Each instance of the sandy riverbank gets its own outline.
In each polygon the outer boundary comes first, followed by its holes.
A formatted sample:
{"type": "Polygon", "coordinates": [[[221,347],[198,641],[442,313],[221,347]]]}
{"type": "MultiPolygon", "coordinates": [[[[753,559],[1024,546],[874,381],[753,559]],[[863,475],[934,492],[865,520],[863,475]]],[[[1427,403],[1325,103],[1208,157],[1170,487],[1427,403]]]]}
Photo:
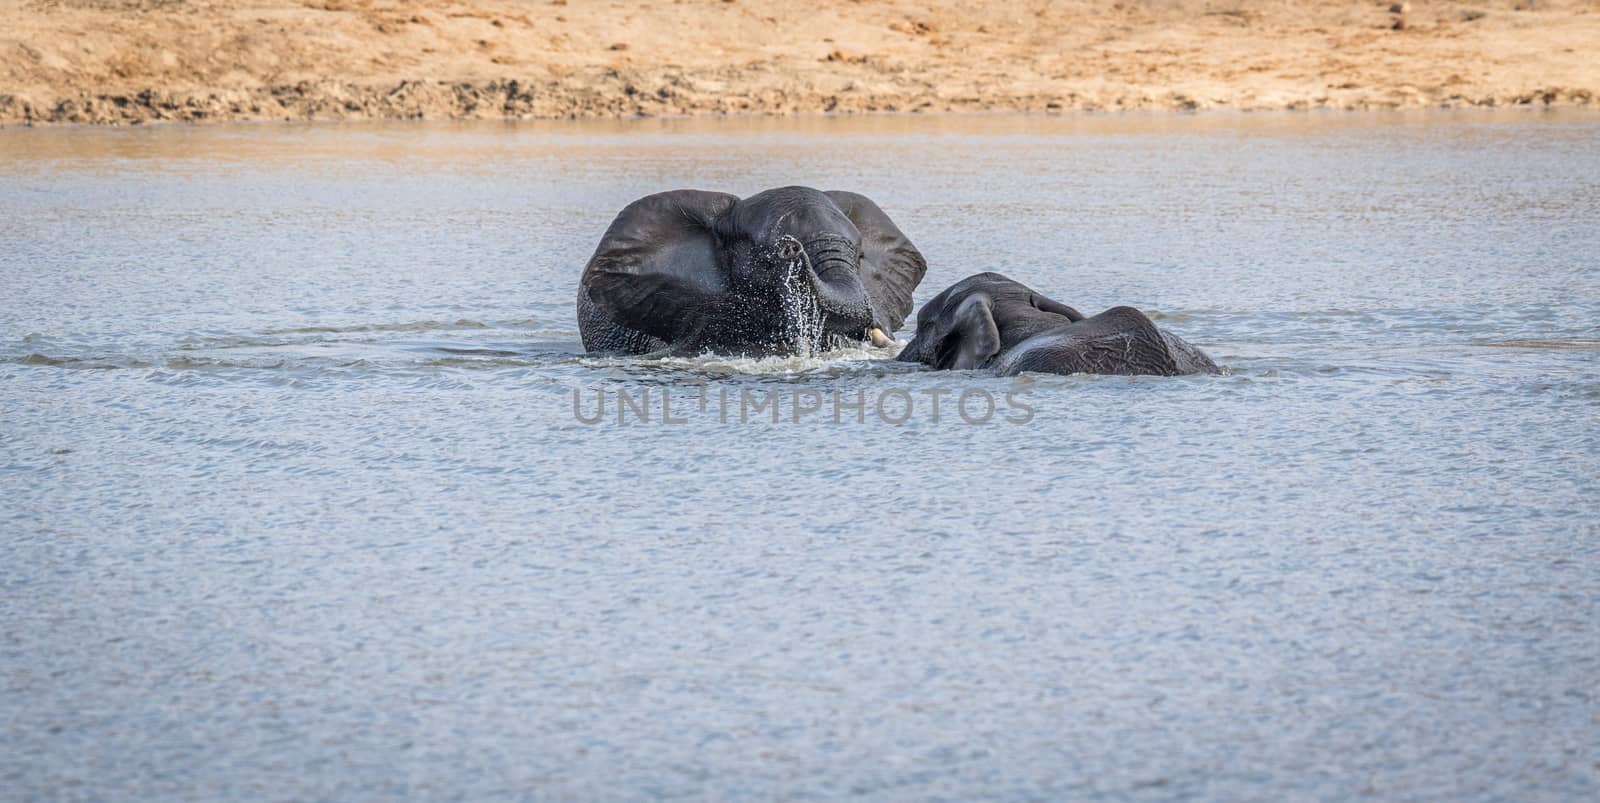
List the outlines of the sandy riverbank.
{"type": "Polygon", "coordinates": [[[570,0],[243,0],[236,2],[165,0],[0,0],[0,123],[135,123],[160,120],[567,117],[747,113],[1168,108],[1403,108],[1435,105],[1600,104],[1600,3],[1595,0],[1501,0],[1497,2],[1412,2],[1403,14],[1379,2],[1240,2],[1189,0],[994,3],[979,11],[949,0],[816,0],[650,0],[641,3],[570,0]]]}

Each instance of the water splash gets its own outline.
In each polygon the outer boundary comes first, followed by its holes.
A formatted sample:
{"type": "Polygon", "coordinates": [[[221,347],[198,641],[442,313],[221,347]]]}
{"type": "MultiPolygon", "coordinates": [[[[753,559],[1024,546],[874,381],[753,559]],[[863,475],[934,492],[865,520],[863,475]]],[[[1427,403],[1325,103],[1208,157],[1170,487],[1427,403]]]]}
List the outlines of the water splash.
{"type": "Polygon", "coordinates": [[[874,374],[885,372],[916,372],[921,366],[893,361],[899,345],[879,349],[866,343],[853,343],[819,348],[809,352],[755,357],[708,353],[692,356],[641,357],[637,356],[582,356],[573,361],[576,365],[593,368],[619,368],[642,367],[682,371],[695,374],[718,375],[787,376],[867,370],[874,374]]]}
{"type": "Polygon", "coordinates": [[[823,313],[816,289],[812,285],[808,266],[803,257],[788,261],[783,279],[779,284],[780,322],[778,330],[779,344],[790,347],[797,356],[808,357],[824,350],[823,313]]]}
{"type": "Polygon", "coordinates": [[[660,366],[707,374],[734,374],[756,376],[786,376],[825,373],[854,368],[896,368],[897,364],[870,349],[847,348],[832,350],[820,350],[806,354],[779,355],[760,357],[744,357],[709,354],[691,358],[666,358],[660,361],[660,366]]]}

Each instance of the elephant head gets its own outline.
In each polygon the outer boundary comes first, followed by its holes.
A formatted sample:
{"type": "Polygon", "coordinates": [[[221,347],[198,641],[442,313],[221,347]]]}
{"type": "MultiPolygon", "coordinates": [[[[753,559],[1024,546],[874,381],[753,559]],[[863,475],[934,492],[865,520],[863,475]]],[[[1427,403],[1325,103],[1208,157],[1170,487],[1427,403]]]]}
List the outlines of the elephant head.
{"type": "Polygon", "coordinates": [[[939,294],[919,310],[916,335],[900,353],[898,360],[923,363],[938,369],[988,369],[1004,377],[1024,372],[1170,375],[1218,372],[1217,366],[1201,350],[1155,325],[1147,316],[1132,307],[1115,307],[1090,318],[998,273],[983,273],[966,278],[939,294]]]}
{"type": "Polygon", "coordinates": [[[920,362],[937,369],[972,369],[988,367],[997,355],[1038,333],[1084,320],[1084,316],[1073,308],[1044,296],[998,273],[986,272],[968,277],[946,289],[919,309],[915,337],[897,356],[900,361],[920,362]]]}
{"type": "Polygon", "coordinates": [[[642,353],[671,347],[676,352],[778,353],[821,348],[844,339],[885,341],[910,313],[912,292],[927,268],[923,257],[877,205],[859,194],[786,186],[741,199],[726,193],[680,190],[647,196],[625,207],[607,230],[581,278],[578,302],[579,324],[586,350],[642,353]]]}

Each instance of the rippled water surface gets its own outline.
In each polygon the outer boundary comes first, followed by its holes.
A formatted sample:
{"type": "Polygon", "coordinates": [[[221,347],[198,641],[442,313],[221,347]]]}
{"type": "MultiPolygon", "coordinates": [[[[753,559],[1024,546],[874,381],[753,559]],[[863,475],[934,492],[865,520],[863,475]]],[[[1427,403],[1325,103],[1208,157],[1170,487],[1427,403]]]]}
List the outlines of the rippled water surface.
{"type": "Polygon", "coordinates": [[[0,132],[0,799],[770,799],[1595,799],[1600,779],[1600,114],[1490,114],[866,118],[497,125],[261,126],[0,132]],[[918,303],[972,271],[998,269],[1086,312],[1137,305],[1229,367],[1226,376],[1167,379],[922,373],[870,347],[809,358],[634,360],[582,356],[572,306],[576,277],[611,215],[638,195],[683,185],[745,193],[794,182],[872,195],[930,259],[918,303]],[[962,393],[999,404],[988,423],[969,424],[950,406],[962,393]]]}

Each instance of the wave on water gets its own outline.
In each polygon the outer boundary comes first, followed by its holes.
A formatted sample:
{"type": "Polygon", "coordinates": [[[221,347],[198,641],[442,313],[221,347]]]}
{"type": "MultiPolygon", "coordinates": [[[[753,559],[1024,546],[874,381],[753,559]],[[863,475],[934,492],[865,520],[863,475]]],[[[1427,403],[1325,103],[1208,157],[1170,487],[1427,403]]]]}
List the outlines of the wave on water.
{"type": "Polygon", "coordinates": [[[1548,340],[1522,339],[1474,343],[1474,345],[1484,347],[1514,349],[1583,350],[1600,350],[1600,339],[1592,339],[1578,338],[1567,340],[1548,340]]]}
{"type": "Polygon", "coordinates": [[[99,358],[60,357],[39,353],[29,353],[21,355],[0,358],[0,362],[18,365],[86,369],[109,369],[131,367],[149,367],[148,363],[133,359],[118,360],[99,358]]]}
{"type": "Polygon", "coordinates": [[[246,331],[199,330],[164,336],[120,336],[66,341],[34,332],[10,344],[0,343],[0,364],[77,369],[159,369],[185,371],[228,369],[279,370],[362,368],[415,368],[455,366],[530,366],[570,361],[581,354],[575,330],[564,328],[539,328],[543,321],[526,318],[508,321],[432,320],[262,329],[246,331]],[[416,334],[438,333],[438,339],[415,338],[416,334]]]}
{"type": "Polygon", "coordinates": [[[798,376],[866,367],[883,368],[912,365],[893,362],[902,344],[894,343],[882,348],[863,343],[819,352],[755,357],[707,353],[694,356],[583,356],[576,360],[578,365],[600,368],[653,368],[702,374],[775,376],[798,376]]]}
{"type": "Polygon", "coordinates": [[[259,334],[266,335],[328,334],[352,334],[376,332],[416,332],[501,328],[520,328],[516,324],[531,325],[534,321],[524,321],[501,324],[493,324],[467,319],[459,319],[452,322],[432,320],[373,324],[319,325],[264,330],[259,334]]]}

